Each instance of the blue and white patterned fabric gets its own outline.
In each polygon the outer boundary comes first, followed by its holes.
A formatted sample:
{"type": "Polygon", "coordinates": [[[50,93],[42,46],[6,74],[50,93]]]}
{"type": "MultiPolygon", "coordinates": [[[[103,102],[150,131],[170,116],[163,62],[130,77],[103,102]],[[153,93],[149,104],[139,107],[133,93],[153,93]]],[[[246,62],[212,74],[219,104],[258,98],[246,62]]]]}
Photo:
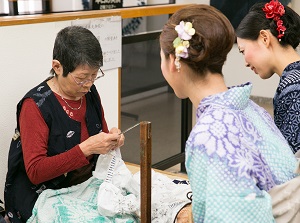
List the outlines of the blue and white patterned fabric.
{"type": "MultiPolygon", "coordinates": [[[[140,216],[141,214],[140,201],[141,197],[140,190],[141,186],[140,179],[140,170],[133,175],[122,159],[120,150],[119,148],[106,154],[101,154],[98,159],[95,170],[92,177],[80,184],[69,187],[56,190],[52,189],[45,189],[39,196],[35,204],[31,216],[26,223],[137,223],[141,222],[140,216]]],[[[190,185],[185,183],[179,184],[174,183],[172,179],[162,173],[152,170],[151,175],[151,192],[153,195],[151,198],[151,223],[171,223],[175,222],[177,214],[184,206],[190,203],[188,195],[191,191],[190,185]]]]}
{"type": "Polygon", "coordinates": [[[272,213],[271,196],[266,192],[274,186],[281,184],[295,177],[294,171],[297,161],[288,144],[281,133],[275,125],[271,116],[262,108],[249,99],[252,86],[251,82],[246,84],[230,88],[225,92],[207,97],[202,100],[197,109],[197,120],[186,143],[186,167],[193,194],[193,213],[194,221],[198,223],[266,223],[275,222],[272,213]]]}
{"type": "Polygon", "coordinates": [[[285,69],[280,79],[280,82],[276,91],[273,102],[274,108],[274,117],[275,123],[289,143],[294,153],[300,150],[300,61],[297,61],[288,65],[285,69]]]}

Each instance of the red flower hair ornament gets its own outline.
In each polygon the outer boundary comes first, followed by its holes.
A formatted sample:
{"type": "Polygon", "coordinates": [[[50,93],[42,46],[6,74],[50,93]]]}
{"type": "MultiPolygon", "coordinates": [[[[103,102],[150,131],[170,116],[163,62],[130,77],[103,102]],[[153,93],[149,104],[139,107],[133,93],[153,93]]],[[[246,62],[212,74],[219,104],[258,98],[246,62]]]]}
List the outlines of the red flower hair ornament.
{"type": "Polygon", "coordinates": [[[285,14],[285,10],[283,5],[277,0],[272,0],[268,3],[266,3],[264,8],[263,9],[264,13],[265,12],[267,20],[268,19],[272,19],[276,22],[278,34],[277,37],[280,42],[281,40],[281,39],[284,35],[284,30],[285,32],[286,28],[283,24],[283,22],[281,19],[281,17],[285,14]]]}

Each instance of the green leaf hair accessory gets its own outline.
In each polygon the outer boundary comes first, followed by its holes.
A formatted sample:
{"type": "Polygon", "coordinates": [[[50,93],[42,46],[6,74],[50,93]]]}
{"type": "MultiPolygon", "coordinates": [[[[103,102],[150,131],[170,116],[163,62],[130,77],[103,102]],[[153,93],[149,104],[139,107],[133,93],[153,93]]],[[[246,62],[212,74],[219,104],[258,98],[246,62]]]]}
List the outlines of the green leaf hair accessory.
{"type": "Polygon", "coordinates": [[[175,63],[176,67],[179,73],[181,67],[180,62],[179,63],[180,58],[188,58],[188,51],[189,45],[190,47],[189,41],[195,33],[195,29],[192,27],[192,23],[191,22],[187,22],[181,21],[175,28],[178,34],[178,37],[173,41],[173,45],[175,49],[175,57],[176,55],[175,63]]]}

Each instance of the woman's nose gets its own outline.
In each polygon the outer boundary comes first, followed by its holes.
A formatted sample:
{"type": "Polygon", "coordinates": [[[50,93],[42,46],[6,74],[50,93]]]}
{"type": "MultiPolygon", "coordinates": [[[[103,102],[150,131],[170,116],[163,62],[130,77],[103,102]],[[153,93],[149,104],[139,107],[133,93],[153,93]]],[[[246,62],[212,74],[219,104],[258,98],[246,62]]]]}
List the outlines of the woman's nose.
{"type": "Polygon", "coordinates": [[[83,87],[90,88],[94,83],[95,82],[91,80],[87,80],[83,85],[83,87]]]}

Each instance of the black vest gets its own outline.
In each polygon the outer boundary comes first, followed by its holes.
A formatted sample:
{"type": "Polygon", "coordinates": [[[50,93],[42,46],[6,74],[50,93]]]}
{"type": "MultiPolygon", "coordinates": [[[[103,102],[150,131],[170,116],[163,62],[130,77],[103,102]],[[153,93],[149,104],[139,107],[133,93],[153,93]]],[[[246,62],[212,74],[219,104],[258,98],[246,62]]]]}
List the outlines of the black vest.
{"type": "MultiPolygon", "coordinates": [[[[68,116],[47,84],[46,80],[39,85],[28,92],[17,105],[17,126],[14,137],[11,142],[8,158],[8,171],[6,177],[4,196],[5,202],[5,207],[7,214],[10,218],[11,222],[25,222],[31,216],[33,207],[40,193],[46,189],[60,189],[64,186],[68,186],[68,180],[72,172],[68,173],[68,177],[62,175],[56,178],[38,185],[35,185],[31,183],[26,173],[24,163],[19,129],[19,118],[21,109],[23,102],[26,98],[33,98],[40,110],[43,117],[48,126],[49,130],[48,150],[47,151],[48,156],[53,156],[65,152],[80,143],[81,131],[81,124],[68,116]]],[[[86,99],[86,112],[85,116],[87,125],[88,132],[90,136],[97,134],[102,130],[102,119],[101,104],[98,93],[94,85],[90,88],[90,92],[85,95],[86,99]]],[[[96,163],[98,155],[94,155],[92,162],[96,163]]]]}

